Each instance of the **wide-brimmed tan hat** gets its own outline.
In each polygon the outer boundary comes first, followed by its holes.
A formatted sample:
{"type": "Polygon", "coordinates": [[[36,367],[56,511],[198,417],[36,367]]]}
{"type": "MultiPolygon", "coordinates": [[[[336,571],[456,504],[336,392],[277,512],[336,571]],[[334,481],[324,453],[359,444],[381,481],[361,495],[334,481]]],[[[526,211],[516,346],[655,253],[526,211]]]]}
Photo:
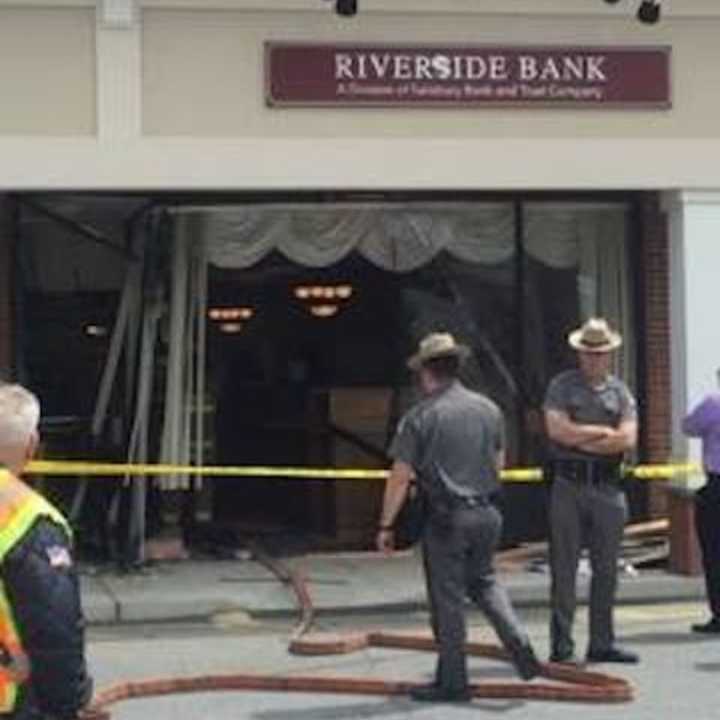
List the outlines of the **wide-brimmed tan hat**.
{"type": "Polygon", "coordinates": [[[621,346],[622,342],[622,338],[620,334],[612,330],[607,321],[603,318],[590,318],[578,329],[572,332],[568,336],[568,341],[570,346],[574,349],[581,352],[602,353],[613,351],[621,346]]]}
{"type": "Polygon", "coordinates": [[[449,333],[431,333],[420,341],[417,352],[408,359],[407,364],[411,370],[416,371],[425,363],[436,358],[453,356],[458,357],[461,362],[468,357],[470,353],[469,348],[462,344],[458,344],[453,336],[449,333]]]}

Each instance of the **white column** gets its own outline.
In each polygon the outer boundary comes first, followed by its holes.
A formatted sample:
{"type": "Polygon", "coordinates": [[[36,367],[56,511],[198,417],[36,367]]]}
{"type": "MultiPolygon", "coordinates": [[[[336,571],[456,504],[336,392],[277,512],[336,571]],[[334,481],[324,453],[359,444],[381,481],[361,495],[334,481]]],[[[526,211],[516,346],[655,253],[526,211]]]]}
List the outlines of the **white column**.
{"type": "Polygon", "coordinates": [[[686,411],[708,392],[717,389],[716,372],[720,364],[720,321],[716,310],[720,301],[720,190],[671,193],[664,200],[669,219],[670,261],[670,280],[672,371],[673,453],[676,458],[688,457],[696,461],[701,457],[698,441],[686,441],[680,430],[680,422],[686,411]]]}
{"type": "Polygon", "coordinates": [[[96,44],[97,62],[97,131],[100,141],[121,141],[138,137],[141,132],[141,32],[140,13],[135,0],[98,0],[96,44]]]}

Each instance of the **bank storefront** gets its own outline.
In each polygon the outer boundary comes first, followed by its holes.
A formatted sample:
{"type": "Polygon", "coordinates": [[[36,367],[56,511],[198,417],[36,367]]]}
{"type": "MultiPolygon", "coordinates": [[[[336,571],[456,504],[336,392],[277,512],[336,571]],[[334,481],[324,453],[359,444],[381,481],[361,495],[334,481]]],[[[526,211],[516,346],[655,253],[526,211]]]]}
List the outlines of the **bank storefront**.
{"type": "MultiPolygon", "coordinates": [[[[697,310],[712,296],[711,269],[720,258],[712,239],[718,223],[716,99],[709,92],[720,14],[707,3],[691,1],[653,26],[640,26],[626,7],[556,0],[540,10],[531,2],[367,2],[353,18],[342,18],[321,1],[128,2],[37,2],[21,8],[0,1],[2,46],[19,69],[1,71],[0,87],[17,102],[0,120],[2,152],[4,295],[0,300],[3,365],[41,393],[49,417],[48,452],[122,459],[206,464],[385,467],[387,443],[400,414],[416,397],[403,360],[424,332],[445,327],[473,349],[465,380],[497,400],[507,416],[511,464],[537,466],[544,451],[539,409],[549,376],[572,362],[565,335],[591,314],[605,314],[626,338],[618,369],[638,393],[643,427],[639,460],[663,460],[686,451],[676,431],[676,418],[711,378],[718,341],[697,310]]],[[[364,547],[372,535],[380,488],[375,483],[249,479],[196,483],[182,477],[135,483],[130,502],[154,533],[180,491],[185,514],[225,526],[292,528],[330,546],[364,547]]],[[[545,530],[542,488],[517,485],[507,492],[507,541],[542,538],[545,530]]],[[[91,487],[68,498],[79,514],[113,503],[91,487]]],[[[631,491],[636,518],[661,509],[645,485],[631,491]]]]}

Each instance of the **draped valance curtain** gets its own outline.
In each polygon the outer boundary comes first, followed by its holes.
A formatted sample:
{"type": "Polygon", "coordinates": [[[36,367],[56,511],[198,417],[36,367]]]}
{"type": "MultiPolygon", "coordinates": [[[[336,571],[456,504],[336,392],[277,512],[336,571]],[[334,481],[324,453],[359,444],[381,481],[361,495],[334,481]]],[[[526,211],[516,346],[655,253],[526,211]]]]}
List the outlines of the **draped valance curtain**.
{"type": "MultiPolygon", "coordinates": [[[[476,264],[495,265],[509,261],[515,254],[515,211],[511,203],[496,203],[424,208],[409,206],[377,207],[323,206],[232,209],[208,214],[205,225],[205,235],[210,263],[225,268],[249,268],[275,250],[293,262],[306,267],[324,267],[333,265],[354,251],[385,271],[406,273],[417,270],[443,251],[460,260],[476,264]]],[[[583,245],[595,239],[595,218],[590,214],[558,209],[552,212],[528,213],[523,250],[535,259],[556,268],[567,268],[579,265],[583,245]]]]}

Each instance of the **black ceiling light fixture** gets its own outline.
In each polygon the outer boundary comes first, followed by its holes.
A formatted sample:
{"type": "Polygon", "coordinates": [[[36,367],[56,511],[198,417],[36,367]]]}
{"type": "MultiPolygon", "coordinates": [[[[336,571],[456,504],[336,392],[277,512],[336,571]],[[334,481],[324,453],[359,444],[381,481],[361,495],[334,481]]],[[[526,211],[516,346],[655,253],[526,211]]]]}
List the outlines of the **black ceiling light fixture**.
{"type": "Polygon", "coordinates": [[[339,16],[346,17],[352,17],[357,14],[358,6],[358,0],[335,0],[335,11],[339,16]]]}
{"type": "MultiPolygon", "coordinates": [[[[645,24],[654,24],[658,23],[661,17],[661,4],[662,0],[642,0],[640,1],[636,15],[638,20],[645,24]]],[[[614,5],[619,4],[622,0],[604,0],[605,4],[614,5]]]]}
{"type": "Polygon", "coordinates": [[[645,24],[655,24],[660,20],[661,12],[661,0],[642,0],[642,1],[637,12],[637,17],[639,21],[645,24]]]}

